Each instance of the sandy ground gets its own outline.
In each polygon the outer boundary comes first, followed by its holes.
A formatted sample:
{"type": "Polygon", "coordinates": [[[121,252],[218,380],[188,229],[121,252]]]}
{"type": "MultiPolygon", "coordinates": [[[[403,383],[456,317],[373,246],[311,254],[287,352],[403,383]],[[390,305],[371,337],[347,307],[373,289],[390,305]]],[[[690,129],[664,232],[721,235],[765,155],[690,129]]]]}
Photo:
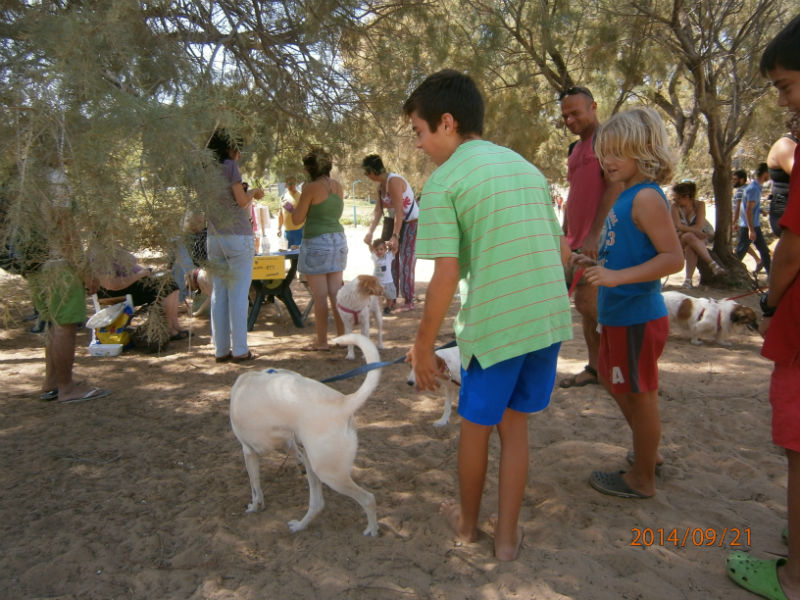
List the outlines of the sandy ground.
{"type": "MultiPolygon", "coordinates": [[[[715,599],[753,599],[726,578],[723,559],[731,548],[751,549],[762,557],[786,553],[779,534],[785,523],[786,459],[770,442],[768,383],[771,364],[759,356],[760,338],[750,333],[736,337],[730,349],[671,337],[661,362],[664,467],[656,498],[640,502],[599,495],[586,483],[590,470],[624,468],[631,435],[610,396],[596,386],[554,391],[549,409],[530,419],[531,470],[520,520],[526,536],[519,560],[505,565],[493,559],[487,525],[477,544],[459,545],[437,512],[440,502],[455,496],[458,417],[442,430],[431,426],[441,413],[442,398],[417,394],[405,384],[405,366],[385,368],[377,390],[356,416],[360,442],[353,479],[376,494],[380,536],[364,538],[365,515],[354,501],[325,488],[326,507],[306,531],[290,534],[286,522],[304,515],[308,497],[305,476],[284,451],[273,452],[261,461],[266,511],[246,515],[249,487],[241,453],[228,421],[229,391],[237,376],[248,369],[289,368],[317,379],[353,368],[341,349],[328,355],[300,352],[312,332],[294,327],[286,314],[266,306],[248,339],[260,358],[244,367],[214,363],[207,319],[182,319],[194,331],[189,341],[173,342],[162,356],[128,352],[117,358],[92,358],[87,354],[88,332],[81,332],[75,373],[114,392],[98,401],[62,406],[37,400],[43,369],[43,338],[29,333],[21,317],[31,311],[26,289],[21,279],[0,272],[6,319],[0,332],[0,373],[6,391],[0,399],[0,475],[3,491],[0,501],[0,597],[11,599],[255,599],[290,598],[349,599],[715,599]]],[[[420,310],[386,318],[384,359],[402,355],[413,337],[420,310]]],[[[558,371],[561,376],[582,368],[586,354],[576,326],[574,340],[564,344],[558,371]]],[[[483,512],[486,520],[495,511],[498,447],[494,438],[483,512]]],[[[370,272],[357,241],[351,245],[351,269],[370,272]]],[[[423,299],[430,266],[420,263],[417,294],[423,299]]],[[[696,295],[729,296],[737,291],[700,289],[696,295]]],[[[361,378],[335,384],[342,392],[355,390],[361,378]]],[[[297,284],[298,303],[303,307],[308,297],[297,284]]],[[[754,307],[755,295],[740,300],[754,307]]],[[[451,334],[449,321],[440,340],[451,334]]]]}

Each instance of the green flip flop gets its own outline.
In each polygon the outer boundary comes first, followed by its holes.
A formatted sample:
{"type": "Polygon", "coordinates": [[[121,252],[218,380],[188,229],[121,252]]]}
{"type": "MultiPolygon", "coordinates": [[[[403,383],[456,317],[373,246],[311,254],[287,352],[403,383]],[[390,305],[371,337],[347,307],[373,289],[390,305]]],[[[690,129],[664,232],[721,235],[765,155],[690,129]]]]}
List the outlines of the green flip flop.
{"type": "Polygon", "coordinates": [[[769,600],[787,600],[778,580],[777,569],[786,563],[786,559],[769,560],[753,558],[748,553],[740,551],[730,553],[726,561],[726,570],[729,577],[736,583],[742,587],[769,600]]]}

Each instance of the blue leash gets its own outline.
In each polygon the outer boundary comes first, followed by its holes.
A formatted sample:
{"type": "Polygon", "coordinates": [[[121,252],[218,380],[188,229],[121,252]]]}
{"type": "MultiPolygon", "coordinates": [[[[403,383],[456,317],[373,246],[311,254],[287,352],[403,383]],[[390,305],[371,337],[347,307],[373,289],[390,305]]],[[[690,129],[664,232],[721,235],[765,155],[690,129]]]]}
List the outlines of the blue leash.
{"type": "MultiPolygon", "coordinates": [[[[353,377],[372,370],[399,363],[405,362],[406,357],[404,355],[394,360],[372,363],[368,363],[339,375],[334,376],[321,380],[322,383],[328,383],[353,377]]],[[[437,350],[451,347],[456,345],[456,341],[454,340],[443,345],[436,349],[437,350]]]]}

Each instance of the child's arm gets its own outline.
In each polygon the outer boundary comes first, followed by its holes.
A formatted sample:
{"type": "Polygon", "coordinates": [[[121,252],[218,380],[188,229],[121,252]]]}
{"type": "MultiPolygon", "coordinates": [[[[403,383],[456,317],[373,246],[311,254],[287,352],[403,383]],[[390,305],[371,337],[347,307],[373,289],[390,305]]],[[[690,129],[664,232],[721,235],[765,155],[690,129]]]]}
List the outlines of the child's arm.
{"type": "Polygon", "coordinates": [[[635,224],[650,240],[657,252],[656,256],[641,264],[619,270],[613,270],[598,266],[587,267],[584,275],[591,284],[608,287],[655,280],[681,270],[684,265],[684,257],[680,243],[672,223],[667,206],[660,194],[652,189],[646,188],[638,192],[633,202],[632,217],[635,224]]]}
{"type": "Polygon", "coordinates": [[[442,257],[435,259],[434,271],[426,295],[423,314],[413,347],[408,353],[406,361],[411,363],[414,368],[417,386],[422,390],[434,390],[438,388],[437,377],[443,372],[440,368],[434,351],[435,341],[442,323],[446,315],[457,287],[460,276],[460,271],[458,259],[453,257],[442,257]]]}

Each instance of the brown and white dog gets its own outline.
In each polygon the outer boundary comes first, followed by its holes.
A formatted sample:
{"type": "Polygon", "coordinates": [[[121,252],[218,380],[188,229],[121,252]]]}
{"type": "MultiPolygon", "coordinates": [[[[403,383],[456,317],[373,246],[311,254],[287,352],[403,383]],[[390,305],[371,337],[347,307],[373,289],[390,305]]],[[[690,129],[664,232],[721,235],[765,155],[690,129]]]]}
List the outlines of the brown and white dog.
{"type": "MultiPolygon", "coordinates": [[[[192,316],[200,316],[208,312],[212,290],[213,290],[213,283],[210,274],[206,269],[200,268],[195,268],[186,273],[185,278],[186,289],[189,291],[189,297],[193,296],[195,292],[199,291],[206,297],[202,305],[196,310],[192,312],[192,316]]],[[[189,304],[190,308],[191,311],[191,304],[189,304]]]]}
{"type": "Polygon", "coordinates": [[[711,338],[720,345],[727,346],[732,345],[728,339],[733,333],[746,327],[754,331],[758,331],[758,321],[755,311],[732,300],[719,300],[708,298],[697,298],[674,291],[668,291],[662,293],[668,310],[671,324],[688,333],[692,344],[698,345],[702,343],[700,338],[711,338]]]}
{"type": "MultiPolygon", "coordinates": [[[[322,483],[358,502],[366,513],[368,523],[363,535],[377,536],[378,530],[375,496],[356,484],[351,475],[358,444],[353,415],[365,402],[377,386],[380,378],[380,368],[369,371],[358,390],[347,396],[320,382],[285,369],[269,369],[241,374],[231,390],[230,417],[232,429],[242,447],[251,489],[251,501],[246,512],[255,512],[264,508],[264,498],[260,481],[259,456],[284,444],[294,451],[305,466],[310,493],[308,510],[302,519],[287,522],[291,532],[302,531],[323,508],[322,483]]],[[[357,333],[333,339],[334,343],[358,344],[369,364],[381,359],[373,343],[357,333]]]]}
{"type": "MultiPolygon", "coordinates": [[[[383,288],[378,279],[370,275],[358,275],[356,278],[343,285],[337,293],[337,308],[344,324],[345,334],[351,333],[355,326],[360,326],[362,335],[369,337],[369,324],[370,314],[374,315],[377,321],[378,337],[378,348],[383,350],[382,327],[382,313],[380,303],[380,299],[384,294],[383,288]]],[[[346,358],[351,360],[355,358],[353,346],[349,344],[346,358]]]]}
{"type": "MultiPolygon", "coordinates": [[[[453,402],[458,398],[461,384],[461,361],[459,349],[456,345],[450,347],[436,350],[435,354],[444,361],[445,367],[445,373],[443,378],[440,382],[445,392],[445,401],[443,413],[440,419],[433,423],[434,427],[442,427],[448,424],[450,417],[453,402]]],[[[408,376],[407,383],[410,386],[416,386],[415,374],[413,368],[408,376]]]]}

